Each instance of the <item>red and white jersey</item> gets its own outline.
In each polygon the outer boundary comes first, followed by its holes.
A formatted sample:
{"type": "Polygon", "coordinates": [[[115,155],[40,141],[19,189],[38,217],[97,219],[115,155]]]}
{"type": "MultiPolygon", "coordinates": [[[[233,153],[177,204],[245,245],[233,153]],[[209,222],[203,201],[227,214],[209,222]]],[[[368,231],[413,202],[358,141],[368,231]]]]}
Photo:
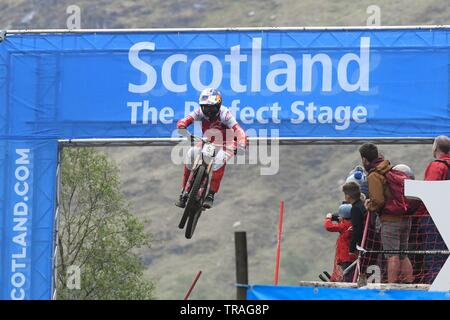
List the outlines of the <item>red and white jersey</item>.
{"type": "Polygon", "coordinates": [[[227,107],[221,106],[219,111],[219,115],[216,120],[210,121],[205,117],[200,107],[196,109],[184,118],[179,120],[177,124],[178,129],[181,126],[187,127],[195,121],[202,121],[202,130],[203,134],[209,138],[215,135],[216,130],[222,132],[223,141],[229,143],[233,141],[227,141],[226,129],[232,129],[234,132],[234,136],[236,136],[238,143],[245,145],[246,143],[246,136],[244,130],[240,127],[235,118],[227,107]]]}
{"type": "Polygon", "coordinates": [[[216,120],[211,122],[206,119],[200,107],[191,112],[188,116],[192,117],[194,121],[202,121],[202,131],[204,132],[209,129],[217,129],[221,130],[223,127],[231,129],[237,124],[237,122],[228,108],[221,106],[219,111],[219,115],[216,120]]]}

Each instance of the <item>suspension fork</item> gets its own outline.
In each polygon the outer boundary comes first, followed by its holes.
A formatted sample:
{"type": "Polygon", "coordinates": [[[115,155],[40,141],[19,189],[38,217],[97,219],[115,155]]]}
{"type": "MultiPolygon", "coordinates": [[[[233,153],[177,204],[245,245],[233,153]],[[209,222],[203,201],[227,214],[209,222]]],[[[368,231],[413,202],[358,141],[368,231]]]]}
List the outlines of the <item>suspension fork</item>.
{"type": "Polygon", "coordinates": [[[208,182],[214,161],[211,161],[208,165],[206,169],[206,173],[203,178],[201,184],[198,194],[199,199],[203,199],[208,187],[208,182]]]}
{"type": "Polygon", "coordinates": [[[195,176],[194,171],[195,173],[197,169],[201,160],[201,154],[195,158],[193,166],[185,186],[183,190],[182,189],[182,194],[189,193],[195,176]]]}

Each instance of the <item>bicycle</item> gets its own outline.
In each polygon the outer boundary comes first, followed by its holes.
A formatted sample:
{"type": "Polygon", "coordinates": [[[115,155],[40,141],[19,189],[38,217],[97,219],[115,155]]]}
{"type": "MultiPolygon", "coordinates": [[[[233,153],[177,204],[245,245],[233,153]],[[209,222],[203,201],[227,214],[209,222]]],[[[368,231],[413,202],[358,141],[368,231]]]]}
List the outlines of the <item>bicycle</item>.
{"type": "Polygon", "coordinates": [[[208,189],[215,157],[217,155],[216,148],[224,148],[231,151],[236,155],[237,153],[237,148],[231,148],[227,146],[214,143],[203,137],[198,137],[193,135],[187,130],[183,129],[182,134],[188,136],[192,143],[196,141],[201,143],[201,152],[196,157],[191,171],[185,187],[182,192],[183,195],[187,194],[188,196],[183,215],[178,226],[182,230],[186,224],[185,237],[191,240],[201,214],[205,209],[203,205],[208,189]]]}

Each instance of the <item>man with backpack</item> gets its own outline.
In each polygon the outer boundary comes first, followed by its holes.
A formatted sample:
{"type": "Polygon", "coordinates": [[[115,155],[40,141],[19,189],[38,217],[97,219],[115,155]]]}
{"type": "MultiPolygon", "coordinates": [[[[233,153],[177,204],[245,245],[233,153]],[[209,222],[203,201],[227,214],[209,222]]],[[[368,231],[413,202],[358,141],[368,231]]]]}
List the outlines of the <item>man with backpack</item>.
{"type": "Polygon", "coordinates": [[[387,279],[389,283],[399,283],[397,282],[409,283],[413,283],[413,272],[411,263],[407,255],[401,253],[400,251],[408,250],[408,242],[411,225],[411,219],[407,215],[407,201],[404,195],[404,180],[408,178],[405,173],[393,169],[391,163],[378,153],[378,148],[373,143],[365,143],[359,149],[363,165],[368,174],[367,179],[369,191],[369,197],[365,203],[365,207],[369,212],[378,214],[381,224],[381,229],[380,234],[383,250],[388,250],[399,251],[399,253],[390,254],[386,254],[387,260],[387,279]]]}
{"type": "MultiPolygon", "coordinates": [[[[435,138],[432,149],[434,160],[427,167],[425,171],[424,180],[429,181],[450,180],[450,139],[446,136],[439,136],[435,138]]],[[[420,231],[424,240],[423,245],[423,250],[448,250],[442,238],[427,210],[423,202],[415,214],[421,216],[420,231]]],[[[424,258],[424,283],[432,283],[448,257],[444,256],[438,256],[426,255],[424,258]]]]}

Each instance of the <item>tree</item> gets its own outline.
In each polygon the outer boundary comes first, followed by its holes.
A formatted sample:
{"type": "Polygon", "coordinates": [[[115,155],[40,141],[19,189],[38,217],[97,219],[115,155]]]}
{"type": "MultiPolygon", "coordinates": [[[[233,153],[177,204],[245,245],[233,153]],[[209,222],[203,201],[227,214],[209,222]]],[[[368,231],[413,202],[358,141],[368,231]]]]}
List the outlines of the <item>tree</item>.
{"type": "Polygon", "coordinates": [[[144,265],[135,252],[136,248],[150,245],[150,237],[144,230],[144,225],[129,211],[129,206],[120,190],[120,182],[117,167],[108,160],[106,155],[98,152],[91,148],[64,148],[62,158],[62,189],[60,211],[60,223],[58,236],[57,299],[152,299],[154,286],[151,282],[143,278],[144,265]],[[72,270],[79,270],[79,284],[77,284],[77,273],[72,270]]]}

